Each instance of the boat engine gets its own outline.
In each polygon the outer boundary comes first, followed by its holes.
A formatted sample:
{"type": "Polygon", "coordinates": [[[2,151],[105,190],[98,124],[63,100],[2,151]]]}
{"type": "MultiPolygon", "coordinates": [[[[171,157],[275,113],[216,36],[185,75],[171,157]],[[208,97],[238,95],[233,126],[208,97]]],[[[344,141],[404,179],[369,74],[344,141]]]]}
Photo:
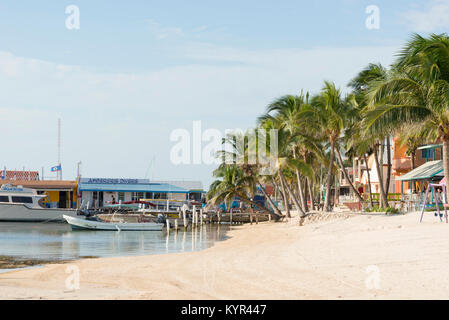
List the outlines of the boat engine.
{"type": "Polygon", "coordinates": [[[158,214],[157,219],[157,223],[161,223],[165,224],[166,222],[166,217],[162,214],[158,214]]]}

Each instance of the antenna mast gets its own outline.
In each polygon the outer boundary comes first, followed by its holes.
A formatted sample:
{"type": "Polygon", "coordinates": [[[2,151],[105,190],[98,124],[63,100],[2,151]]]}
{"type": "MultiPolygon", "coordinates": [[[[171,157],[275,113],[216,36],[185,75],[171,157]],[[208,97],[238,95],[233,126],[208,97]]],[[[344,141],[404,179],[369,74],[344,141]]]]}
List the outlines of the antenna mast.
{"type": "Polygon", "coordinates": [[[62,174],[61,157],[61,118],[58,118],[58,164],[60,168],[60,169],[58,172],[59,180],[62,180],[62,174]]]}

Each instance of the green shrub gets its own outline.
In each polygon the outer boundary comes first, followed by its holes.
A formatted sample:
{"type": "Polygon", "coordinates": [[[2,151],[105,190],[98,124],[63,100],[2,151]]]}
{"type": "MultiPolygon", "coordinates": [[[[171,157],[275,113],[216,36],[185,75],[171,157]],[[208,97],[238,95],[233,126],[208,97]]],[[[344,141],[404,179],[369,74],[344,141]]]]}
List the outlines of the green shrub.
{"type": "Polygon", "coordinates": [[[400,213],[399,209],[391,207],[385,208],[378,206],[373,206],[372,208],[368,208],[364,211],[367,212],[384,212],[387,214],[398,214],[400,213]]]}

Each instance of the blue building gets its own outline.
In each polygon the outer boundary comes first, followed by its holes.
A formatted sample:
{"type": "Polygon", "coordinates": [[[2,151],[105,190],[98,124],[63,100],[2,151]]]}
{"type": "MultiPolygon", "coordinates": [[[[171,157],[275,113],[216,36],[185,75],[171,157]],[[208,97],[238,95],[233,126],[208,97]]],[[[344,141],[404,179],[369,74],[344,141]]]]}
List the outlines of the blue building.
{"type": "Polygon", "coordinates": [[[181,202],[188,200],[192,200],[201,201],[204,192],[201,181],[151,181],[148,179],[134,179],[112,178],[80,178],[78,188],[81,204],[82,202],[85,206],[88,202],[90,207],[101,207],[112,202],[121,202],[138,201],[142,200],[158,202],[176,201],[181,202]]]}

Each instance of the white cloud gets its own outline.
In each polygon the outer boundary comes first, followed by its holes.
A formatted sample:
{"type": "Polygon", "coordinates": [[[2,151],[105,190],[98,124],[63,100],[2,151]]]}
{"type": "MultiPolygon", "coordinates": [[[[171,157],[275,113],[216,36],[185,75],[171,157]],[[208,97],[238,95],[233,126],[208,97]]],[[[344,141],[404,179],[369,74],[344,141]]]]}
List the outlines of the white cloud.
{"type": "Polygon", "coordinates": [[[163,26],[159,23],[151,19],[147,20],[147,21],[149,25],[150,31],[157,39],[162,40],[171,37],[180,37],[184,36],[184,32],[183,32],[182,28],[176,27],[169,27],[163,26]]]}
{"type": "Polygon", "coordinates": [[[413,31],[420,32],[435,32],[441,29],[449,27],[449,0],[431,0],[425,10],[421,9],[412,9],[407,11],[402,15],[402,19],[404,23],[408,25],[413,31]]]}
{"type": "Polygon", "coordinates": [[[0,166],[37,168],[53,165],[56,158],[56,119],[61,114],[63,121],[63,156],[66,178],[74,178],[77,161],[83,160],[83,174],[88,176],[123,177],[143,177],[152,157],[156,155],[156,179],[202,179],[207,185],[211,180],[212,166],[176,167],[169,163],[170,144],[169,137],[171,130],[182,127],[191,130],[192,120],[203,120],[203,129],[216,128],[223,132],[227,129],[251,127],[270,101],[283,94],[296,93],[303,89],[315,92],[321,88],[323,79],[333,80],[343,88],[353,76],[370,62],[391,63],[397,48],[390,47],[316,48],[311,49],[247,50],[192,44],[177,51],[183,59],[188,58],[191,63],[144,73],[101,73],[78,67],[19,57],[7,52],[0,52],[0,85],[3,93],[0,97],[0,119],[8,124],[1,129],[8,134],[6,153],[2,153],[2,162],[0,166]]]}

